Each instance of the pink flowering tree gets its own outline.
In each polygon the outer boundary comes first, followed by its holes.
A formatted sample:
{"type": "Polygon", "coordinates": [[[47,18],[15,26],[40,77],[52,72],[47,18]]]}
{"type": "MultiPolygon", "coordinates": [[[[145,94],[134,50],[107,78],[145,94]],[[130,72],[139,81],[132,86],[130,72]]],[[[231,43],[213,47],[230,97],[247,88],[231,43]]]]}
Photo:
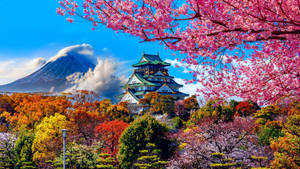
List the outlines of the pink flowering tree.
{"type": "Polygon", "coordinates": [[[248,118],[236,117],[233,122],[222,122],[215,124],[210,120],[204,121],[195,127],[186,130],[176,135],[175,137],[179,142],[179,148],[181,149],[174,158],[169,161],[169,168],[211,168],[219,166],[220,168],[224,167],[231,168],[240,167],[242,168],[259,167],[267,166],[272,158],[272,154],[269,147],[258,146],[257,137],[252,131],[254,123],[254,119],[248,118]]]}
{"type": "Polygon", "coordinates": [[[299,55],[300,47],[300,4],[299,0],[188,0],[184,1],[164,0],[60,0],[61,7],[56,9],[58,14],[66,15],[68,21],[81,18],[91,22],[93,30],[100,25],[104,25],[116,31],[120,31],[141,38],[143,42],[159,41],[169,49],[186,54],[186,58],[179,61],[186,62],[188,66],[203,65],[196,69],[191,70],[195,78],[186,82],[201,82],[205,88],[198,90],[208,97],[223,97],[238,96],[246,99],[250,99],[261,104],[266,104],[274,102],[283,96],[296,96],[300,94],[300,59],[299,55]]]}

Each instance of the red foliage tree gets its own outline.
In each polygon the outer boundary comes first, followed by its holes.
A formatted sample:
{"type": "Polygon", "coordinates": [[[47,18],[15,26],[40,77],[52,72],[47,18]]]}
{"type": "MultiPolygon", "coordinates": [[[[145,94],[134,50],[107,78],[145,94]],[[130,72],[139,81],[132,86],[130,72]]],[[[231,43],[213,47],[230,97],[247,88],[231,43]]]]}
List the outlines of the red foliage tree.
{"type": "Polygon", "coordinates": [[[102,123],[95,127],[95,135],[102,139],[104,142],[106,146],[102,149],[105,151],[115,157],[115,159],[118,152],[119,139],[123,131],[128,127],[128,123],[126,123],[122,121],[116,120],[112,120],[114,121],[107,121],[103,123],[102,123]]]}
{"type": "Polygon", "coordinates": [[[253,114],[257,111],[256,110],[254,105],[249,103],[250,102],[240,102],[235,108],[235,109],[239,114],[241,116],[248,116],[253,114]]]}

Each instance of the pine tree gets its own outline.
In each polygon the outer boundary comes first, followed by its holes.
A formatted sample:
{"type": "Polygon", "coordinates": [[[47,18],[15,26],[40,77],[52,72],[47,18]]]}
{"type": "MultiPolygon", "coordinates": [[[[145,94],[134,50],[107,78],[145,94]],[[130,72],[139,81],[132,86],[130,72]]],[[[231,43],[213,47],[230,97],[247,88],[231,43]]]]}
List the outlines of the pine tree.
{"type": "Polygon", "coordinates": [[[164,167],[168,162],[166,161],[161,161],[159,155],[160,150],[158,149],[156,149],[156,145],[152,143],[147,143],[146,147],[147,149],[142,150],[138,151],[140,152],[140,156],[138,157],[137,162],[133,165],[140,169],[160,169],[164,167]]]}
{"type": "Polygon", "coordinates": [[[118,165],[117,162],[110,154],[106,153],[101,153],[100,155],[100,159],[96,159],[98,160],[96,161],[100,163],[97,165],[97,168],[104,169],[115,169],[119,168],[116,166],[118,165]]]}

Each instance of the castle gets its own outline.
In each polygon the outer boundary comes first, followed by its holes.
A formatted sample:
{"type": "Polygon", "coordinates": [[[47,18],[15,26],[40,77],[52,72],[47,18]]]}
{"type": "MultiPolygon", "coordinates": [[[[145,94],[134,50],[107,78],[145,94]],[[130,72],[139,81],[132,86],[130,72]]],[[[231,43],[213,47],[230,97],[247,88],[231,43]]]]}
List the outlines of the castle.
{"type": "Polygon", "coordinates": [[[133,65],[134,69],[133,73],[124,87],[122,87],[126,89],[126,92],[119,96],[121,102],[125,101],[131,103],[138,104],[139,99],[143,98],[146,93],[155,91],[162,95],[168,95],[173,96],[176,100],[183,99],[188,95],[179,91],[179,88],[183,86],[179,84],[174,81],[174,77],[169,75],[168,70],[169,63],[162,61],[158,54],[156,55],[152,55],[143,53],[143,55],[139,62],[133,65]]]}

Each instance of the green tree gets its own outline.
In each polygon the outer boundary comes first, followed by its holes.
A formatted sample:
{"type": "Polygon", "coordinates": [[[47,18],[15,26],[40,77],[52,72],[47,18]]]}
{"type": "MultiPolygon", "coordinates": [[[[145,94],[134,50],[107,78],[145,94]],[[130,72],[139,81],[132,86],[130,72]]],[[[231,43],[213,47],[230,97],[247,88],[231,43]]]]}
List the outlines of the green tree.
{"type": "Polygon", "coordinates": [[[146,149],[144,150],[140,150],[140,155],[137,160],[137,162],[133,165],[141,169],[160,169],[164,167],[169,162],[160,160],[159,154],[160,150],[158,149],[156,149],[156,145],[152,143],[147,143],[146,145],[146,149]]]}
{"type": "Polygon", "coordinates": [[[163,158],[167,158],[169,153],[168,144],[171,142],[165,138],[164,139],[165,133],[169,130],[166,126],[162,124],[148,114],[137,119],[125,130],[121,136],[119,150],[118,159],[122,168],[127,169],[131,167],[136,159],[138,158],[139,150],[142,150],[146,148],[146,144],[150,142],[158,145],[158,148],[162,150],[160,154],[163,158]]]}
{"type": "Polygon", "coordinates": [[[282,128],[278,122],[279,121],[272,121],[274,122],[269,122],[265,124],[267,125],[262,125],[258,133],[259,139],[260,144],[263,145],[270,145],[270,139],[279,138],[277,137],[282,137],[285,135],[282,132],[282,128]]]}
{"type": "MultiPolygon", "coordinates": [[[[99,148],[96,144],[89,146],[78,144],[74,142],[70,142],[72,143],[67,144],[66,149],[66,166],[67,168],[78,169],[92,169],[96,168],[97,152],[96,152],[99,148]]],[[[63,162],[63,152],[61,152],[59,156],[57,156],[53,162],[53,166],[57,168],[62,168],[63,162]]]]}
{"type": "Polygon", "coordinates": [[[25,169],[36,168],[35,164],[33,162],[33,157],[32,146],[34,138],[34,133],[33,133],[30,131],[24,131],[19,137],[16,142],[15,145],[14,149],[16,156],[17,163],[16,164],[16,168],[19,169],[25,169]]]}
{"type": "Polygon", "coordinates": [[[118,164],[114,157],[113,158],[110,154],[106,153],[101,153],[100,156],[99,160],[98,158],[97,161],[99,164],[98,163],[97,168],[104,169],[117,169],[118,164]]]}

